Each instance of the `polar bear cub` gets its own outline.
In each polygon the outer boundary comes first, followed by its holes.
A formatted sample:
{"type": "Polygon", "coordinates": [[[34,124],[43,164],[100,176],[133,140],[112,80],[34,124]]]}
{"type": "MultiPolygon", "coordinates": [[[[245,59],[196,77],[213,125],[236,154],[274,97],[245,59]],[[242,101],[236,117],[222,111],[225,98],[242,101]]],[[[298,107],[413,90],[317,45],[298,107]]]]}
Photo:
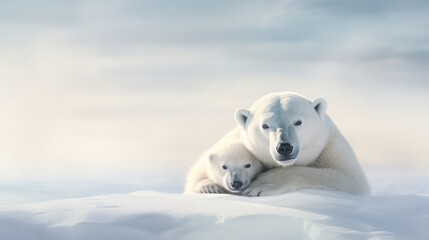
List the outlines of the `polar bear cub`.
{"type": "Polygon", "coordinates": [[[255,177],[262,172],[264,168],[261,162],[256,159],[246,148],[240,139],[238,139],[227,144],[223,143],[217,144],[203,154],[198,160],[188,173],[186,185],[185,189],[185,193],[222,193],[239,194],[246,189],[255,177]]]}

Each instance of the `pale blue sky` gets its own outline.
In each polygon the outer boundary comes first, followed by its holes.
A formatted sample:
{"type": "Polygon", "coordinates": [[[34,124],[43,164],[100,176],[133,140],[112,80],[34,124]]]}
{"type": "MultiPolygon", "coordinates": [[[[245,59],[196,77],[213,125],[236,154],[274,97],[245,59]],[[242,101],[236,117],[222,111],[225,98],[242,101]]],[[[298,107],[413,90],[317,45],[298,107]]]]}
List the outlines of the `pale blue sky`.
{"type": "Polygon", "coordinates": [[[159,165],[182,171],[203,151],[234,126],[233,113],[236,108],[249,106],[259,97],[273,91],[296,91],[311,98],[324,97],[328,100],[328,111],[350,141],[364,166],[392,166],[427,169],[429,131],[426,125],[429,121],[429,2],[385,0],[318,1],[50,1],[0,1],[0,122],[0,179],[13,179],[31,175],[56,177],[79,174],[88,178],[110,176],[122,177],[150,170],[156,172],[159,165]]]}

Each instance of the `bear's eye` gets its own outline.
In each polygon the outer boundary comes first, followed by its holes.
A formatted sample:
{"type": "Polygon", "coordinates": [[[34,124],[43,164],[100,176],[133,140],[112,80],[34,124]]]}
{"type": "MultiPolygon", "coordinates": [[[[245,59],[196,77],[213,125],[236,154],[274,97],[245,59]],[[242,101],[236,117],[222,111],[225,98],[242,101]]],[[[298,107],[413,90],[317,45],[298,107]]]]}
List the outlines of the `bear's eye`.
{"type": "Polygon", "coordinates": [[[303,121],[300,120],[296,121],[294,125],[297,126],[301,125],[303,123],[301,122],[303,121]]]}
{"type": "Polygon", "coordinates": [[[247,164],[243,166],[246,168],[250,168],[251,166],[251,164],[247,164]]]}
{"type": "Polygon", "coordinates": [[[266,124],[263,124],[262,127],[264,129],[268,129],[270,127],[266,124]]]}
{"type": "Polygon", "coordinates": [[[227,166],[226,165],[222,165],[222,167],[225,171],[227,168],[227,166]]]}

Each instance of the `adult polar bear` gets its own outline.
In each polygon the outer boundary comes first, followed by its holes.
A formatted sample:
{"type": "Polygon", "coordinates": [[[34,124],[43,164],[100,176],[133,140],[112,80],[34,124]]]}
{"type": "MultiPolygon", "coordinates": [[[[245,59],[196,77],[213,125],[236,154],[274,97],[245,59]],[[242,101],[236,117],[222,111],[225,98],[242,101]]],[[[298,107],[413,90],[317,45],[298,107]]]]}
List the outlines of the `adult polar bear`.
{"type": "Polygon", "coordinates": [[[324,99],[318,98],[312,101],[298,94],[290,92],[280,92],[266,95],[255,102],[249,110],[241,109],[236,111],[235,118],[239,126],[226,135],[221,141],[230,141],[236,138],[241,138],[247,149],[270,170],[259,175],[241,195],[258,196],[279,194],[296,190],[312,188],[347,192],[355,194],[369,194],[370,190],[365,175],[356,158],[352,149],[326,112],[327,105],[324,99]]]}

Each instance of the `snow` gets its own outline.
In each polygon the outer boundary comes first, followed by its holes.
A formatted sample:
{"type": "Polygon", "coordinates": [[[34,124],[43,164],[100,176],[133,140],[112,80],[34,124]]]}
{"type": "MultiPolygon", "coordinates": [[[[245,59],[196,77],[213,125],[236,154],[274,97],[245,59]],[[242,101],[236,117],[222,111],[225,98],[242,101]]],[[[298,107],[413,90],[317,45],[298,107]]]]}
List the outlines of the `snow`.
{"type": "Polygon", "coordinates": [[[123,240],[134,239],[303,239],[429,239],[429,194],[417,194],[370,196],[355,196],[344,193],[315,190],[304,190],[276,196],[253,198],[229,195],[185,195],[177,193],[166,193],[151,191],[139,191],[126,194],[114,194],[56,200],[33,203],[0,206],[0,239],[15,240],[92,239],[119,239],[123,240]]]}

